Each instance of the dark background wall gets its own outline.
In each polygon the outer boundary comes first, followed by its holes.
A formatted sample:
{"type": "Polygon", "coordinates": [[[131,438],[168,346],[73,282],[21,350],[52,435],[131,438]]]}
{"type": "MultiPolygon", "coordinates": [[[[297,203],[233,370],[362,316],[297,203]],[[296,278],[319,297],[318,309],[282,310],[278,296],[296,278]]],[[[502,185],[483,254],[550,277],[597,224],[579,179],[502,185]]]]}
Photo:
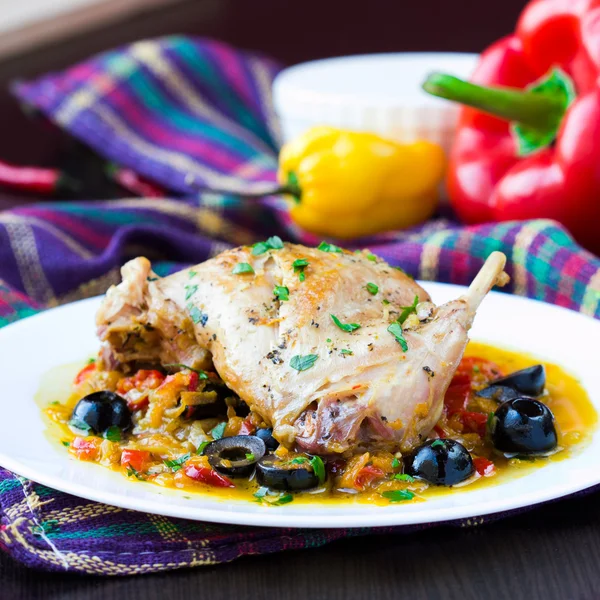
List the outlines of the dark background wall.
{"type": "Polygon", "coordinates": [[[288,64],[328,56],[368,52],[429,50],[448,51],[478,51],[512,29],[525,0],[505,0],[501,2],[486,0],[186,0],[181,3],[79,35],[51,46],[31,51],[0,62],[0,158],[20,163],[39,164],[55,164],[60,144],[59,135],[25,118],[7,90],[8,83],[15,78],[26,79],[50,70],[61,69],[94,53],[140,38],[179,33],[213,37],[239,46],[264,52],[288,64]]]}

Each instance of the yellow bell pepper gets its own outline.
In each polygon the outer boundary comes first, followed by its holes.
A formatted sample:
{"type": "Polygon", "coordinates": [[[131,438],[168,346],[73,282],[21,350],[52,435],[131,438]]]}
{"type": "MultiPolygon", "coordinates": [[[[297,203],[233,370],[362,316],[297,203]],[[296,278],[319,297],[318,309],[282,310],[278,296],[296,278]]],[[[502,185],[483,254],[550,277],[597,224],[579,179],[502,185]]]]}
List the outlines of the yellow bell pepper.
{"type": "Polygon", "coordinates": [[[438,203],[438,189],[444,173],[446,162],[444,153],[440,146],[424,140],[409,144],[400,144],[370,133],[346,131],[330,127],[315,127],[285,145],[280,152],[278,182],[295,198],[290,210],[291,217],[299,226],[313,233],[340,238],[351,238],[374,234],[383,231],[407,228],[425,221],[434,213],[438,203]]]}

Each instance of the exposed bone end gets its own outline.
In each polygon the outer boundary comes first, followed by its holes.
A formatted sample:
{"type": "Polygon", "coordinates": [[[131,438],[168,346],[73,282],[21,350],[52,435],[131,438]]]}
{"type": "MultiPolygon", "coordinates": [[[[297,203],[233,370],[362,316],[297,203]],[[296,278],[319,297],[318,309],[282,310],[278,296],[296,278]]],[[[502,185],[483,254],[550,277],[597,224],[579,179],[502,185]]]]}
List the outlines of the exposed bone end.
{"type": "Polygon", "coordinates": [[[473,316],[484,298],[494,285],[505,286],[509,280],[509,276],[503,271],[506,264],[506,257],[502,252],[496,252],[491,253],[471,284],[463,298],[467,303],[473,316]]]}

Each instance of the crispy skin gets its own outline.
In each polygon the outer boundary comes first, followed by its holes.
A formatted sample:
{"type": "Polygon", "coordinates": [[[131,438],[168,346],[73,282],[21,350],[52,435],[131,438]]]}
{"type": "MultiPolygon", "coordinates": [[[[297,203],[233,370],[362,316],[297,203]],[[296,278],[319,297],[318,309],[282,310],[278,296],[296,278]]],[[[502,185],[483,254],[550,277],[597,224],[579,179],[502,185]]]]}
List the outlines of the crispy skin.
{"type": "Polygon", "coordinates": [[[444,394],[466,346],[468,331],[474,312],[464,298],[434,310],[427,293],[409,277],[380,260],[370,261],[367,253],[330,253],[298,245],[285,244],[285,248],[254,256],[250,247],[231,249],[206,262],[163,279],[155,279],[147,260],[139,257],[124,267],[122,284],[110,289],[97,317],[99,336],[106,344],[106,356],[114,362],[181,363],[205,369],[210,361],[225,383],[275,428],[275,435],[285,444],[320,453],[341,453],[363,445],[412,445],[433,427],[441,411],[444,394]],[[416,297],[425,303],[421,321],[414,314],[404,325],[408,349],[406,353],[387,328],[416,297]],[[299,372],[289,365],[294,356],[312,354],[318,357],[311,368],[299,372]],[[308,259],[304,282],[294,270],[293,263],[297,259],[308,259]],[[344,324],[356,323],[362,326],[354,332],[343,331],[332,321],[332,313],[344,324]],[[274,286],[286,286],[289,291],[289,301],[279,301],[273,295],[274,286]],[[255,274],[232,274],[236,263],[251,263],[255,274]],[[380,289],[374,296],[365,287],[372,282],[380,289]]]}

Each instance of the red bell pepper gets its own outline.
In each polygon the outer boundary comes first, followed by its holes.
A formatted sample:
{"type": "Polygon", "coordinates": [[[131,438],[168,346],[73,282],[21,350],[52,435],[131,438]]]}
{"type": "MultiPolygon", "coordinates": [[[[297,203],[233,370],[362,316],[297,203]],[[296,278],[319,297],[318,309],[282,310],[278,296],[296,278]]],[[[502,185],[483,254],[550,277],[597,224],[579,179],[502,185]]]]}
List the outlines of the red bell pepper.
{"type": "Polygon", "coordinates": [[[235,487],[233,483],[226,477],[218,473],[212,469],[198,464],[189,464],[184,467],[184,471],[186,476],[196,481],[216,487],[235,487]]]}
{"type": "Polygon", "coordinates": [[[467,223],[544,218],[558,220],[587,248],[600,252],[600,236],[596,233],[600,216],[600,66],[600,0],[533,0],[524,8],[514,33],[494,44],[483,53],[470,83],[442,74],[434,74],[423,84],[427,92],[468,105],[462,110],[449,162],[448,189],[452,204],[459,217],[467,223]]]}

